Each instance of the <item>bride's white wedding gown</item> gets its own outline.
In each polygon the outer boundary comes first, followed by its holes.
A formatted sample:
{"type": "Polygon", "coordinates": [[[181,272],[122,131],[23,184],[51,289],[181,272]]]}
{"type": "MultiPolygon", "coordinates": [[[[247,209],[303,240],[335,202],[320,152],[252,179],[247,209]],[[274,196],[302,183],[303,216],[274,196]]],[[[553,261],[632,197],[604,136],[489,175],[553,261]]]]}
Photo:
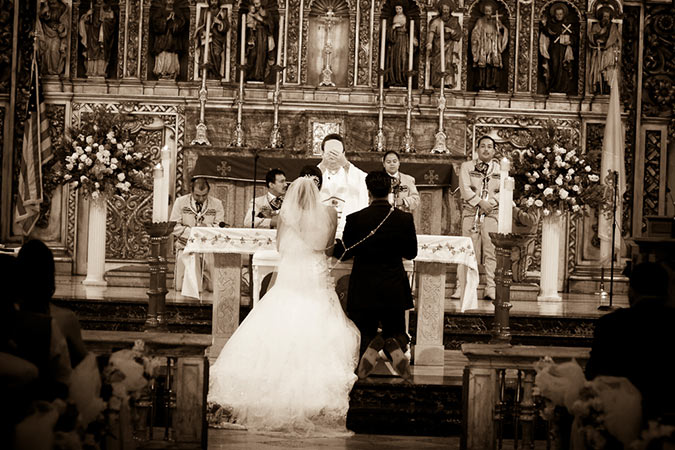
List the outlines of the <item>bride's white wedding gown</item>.
{"type": "MultiPolygon", "coordinates": [[[[254,431],[278,431],[308,435],[331,436],[349,433],[345,427],[350,392],[357,378],[354,372],[358,361],[359,331],[343,312],[327,267],[327,259],[322,251],[314,250],[316,242],[326,242],[327,231],[310,236],[282,223],[280,233],[280,260],[278,276],[274,285],[249,314],[229,340],[211,369],[208,400],[222,406],[231,413],[234,422],[254,431]]],[[[314,229],[325,227],[322,219],[314,223],[314,229]]]]}

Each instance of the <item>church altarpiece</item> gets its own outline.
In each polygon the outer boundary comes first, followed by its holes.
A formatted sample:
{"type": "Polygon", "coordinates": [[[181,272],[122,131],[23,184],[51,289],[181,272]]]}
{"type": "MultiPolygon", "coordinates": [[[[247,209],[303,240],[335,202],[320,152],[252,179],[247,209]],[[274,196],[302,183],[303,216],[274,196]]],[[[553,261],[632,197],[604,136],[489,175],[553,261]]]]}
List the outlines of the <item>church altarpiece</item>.
{"type": "MultiPolygon", "coordinates": [[[[207,76],[206,126],[214,149],[236,153],[238,149],[229,148],[237,114],[232,106],[239,76],[242,14],[258,7],[274,12],[267,57],[272,66],[281,40],[282,75],[280,125],[286,149],[278,151],[312,156],[312,123],[340,122],[349,146],[361,157],[380,158],[368,154],[377,125],[376,102],[383,18],[391,31],[397,5],[401,4],[408,28],[413,20],[413,132],[418,153],[403,158],[426,159],[457,165],[470,156],[476,136],[487,132],[495,136],[501,151],[522,149],[527,144],[528,128],[540,126],[551,115],[558,126],[572,129],[584,152],[600,152],[607,99],[588,82],[591,53],[588,35],[598,20],[599,1],[492,0],[447,2],[461,30],[455,67],[457,82],[448,87],[445,130],[450,155],[425,155],[432,148],[437,118],[438,88],[433,89],[427,42],[431,21],[440,16],[438,3],[430,1],[308,0],[197,2],[193,0],[36,0],[34,5],[5,0],[0,47],[12,49],[11,35],[16,40],[18,68],[13,75],[9,64],[0,65],[0,119],[5,138],[0,147],[3,156],[2,191],[14,184],[17,174],[17,155],[8,155],[7,148],[21,148],[21,131],[25,113],[15,106],[25,103],[31,47],[27,35],[40,8],[63,4],[69,13],[61,54],[65,62],[61,73],[43,73],[42,79],[53,136],[61,136],[66,123],[75,123],[92,104],[101,103],[130,112],[138,122],[138,143],[156,158],[160,147],[169,145],[175,155],[175,195],[182,193],[183,171],[191,165],[183,159],[198,120],[198,86],[201,74],[203,50],[194,39],[209,7],[221,21],[222,55],[218,65],[207,76]],[[480,17],[487,17],[485,3],[491,3],[506,36],[495,88],[487,91],[476,88],[477,68],[473,62],[472,34],[480,17]],[[568,58],[571,82],[564,93],[551,88],[542,65],[544,47],[553,58],[553,48],[541,37],[546,25],[554,22],[557,8],[565,12],[559,28],[572,30],[561,60],[568,58]],[[154,74],[161,27],[153,26],[153,16],[171,9],[186,22],[174,31],[175,46],[166,51],[176,53],[178,68],[173,79],[154,74]],[[86,29],[94,22],[100,26],[88,30],[110,38],[101,50],[104,62],[88,61],[86,29]],[[329,40],[333,86],[320,86],[329,40]],[[18,87],[14,101],[9,89],[14,76],[18,87]],[[12,15],[17,15],[18,30],[13,29],[12,15]]],[[[666,182],[674,176],[666,138],[673,133],[673,75],[671,66],[674,28],[672,5],[604,2],[612,12],[611,20],[621,35],[622,91],[626,129],[627,184],[622,221],[625,235],[640,232],[644,215],[672,212],[665,197],[666,182]]],[[[147,239],[142,231],[142,222],[150,217],[150,194],[138,194],[109,201],[107,257],[111,260],[143,261],[147,253],[147,239]]],[[[39,224],[36,233],[70,256],[79,254],[86,239],[82,218],[87,204],[66,188],[54,192],[49,215],[39,224]]],[[[243,125],[249,148],[266,148],[272,126],[271,102],[273,86],[269,78],[245,84],[243,125]]],[[[565,274],[579,273],[592,267],[598,256],[596,219],[568,223],[565,274]]],[[[405,86],[386,84],[384,133],[394,149],[401,140],[405,129],[405,86]]],[[[12,194],[3,194],[3,223],[12,222],[7,213],[12,194]]],[[[445,232],[459,234],[458,219],[451,216],[445,232]]],[[[457,197],[448,197],[448,211],[457,211],[457,197]]],[[[12,236],[8,225],[3,225],[3,239],[12,236]]],[[[532,270],[537,270],[537,244],[532,270]]],[[[546,36],[555,42],[555,29],[546,36]]]]}

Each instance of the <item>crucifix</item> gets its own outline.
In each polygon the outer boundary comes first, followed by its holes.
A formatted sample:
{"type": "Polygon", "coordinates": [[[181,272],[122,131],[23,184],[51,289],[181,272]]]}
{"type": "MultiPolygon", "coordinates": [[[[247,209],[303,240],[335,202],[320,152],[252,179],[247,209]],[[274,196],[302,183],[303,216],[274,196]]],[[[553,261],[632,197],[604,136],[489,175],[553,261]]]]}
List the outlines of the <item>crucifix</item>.
{"type": "Polygon", "coordinates": [[[326,29],[324,51],[324,66],[322,70],[322,79],[319,86],[336,86],[332,79],[331,58],[332,50],[331,32],[333,23],[336,19],[335,14],[332,8],[329,8],[323,19],[326,25],[326,29]]]}

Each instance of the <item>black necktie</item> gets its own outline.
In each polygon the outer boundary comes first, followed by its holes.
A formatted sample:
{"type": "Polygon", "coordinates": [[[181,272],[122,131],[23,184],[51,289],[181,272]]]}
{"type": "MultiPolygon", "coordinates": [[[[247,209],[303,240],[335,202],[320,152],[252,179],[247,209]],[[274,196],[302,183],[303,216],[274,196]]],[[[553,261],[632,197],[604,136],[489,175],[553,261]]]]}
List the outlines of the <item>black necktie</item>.
{"type": "Polygon", "coordinates": [[[202,203],[200,202],[195,202],[195,206],[198,213],[201,212],[202,208],[202,203]]]}
{"type": "Polygon", "coordinates": [[[487,173],[487,172],[489,165],[488,163],[479,160],[476,164],[475,167],[477,171],[483,173],[483,174],[487,173]]]}

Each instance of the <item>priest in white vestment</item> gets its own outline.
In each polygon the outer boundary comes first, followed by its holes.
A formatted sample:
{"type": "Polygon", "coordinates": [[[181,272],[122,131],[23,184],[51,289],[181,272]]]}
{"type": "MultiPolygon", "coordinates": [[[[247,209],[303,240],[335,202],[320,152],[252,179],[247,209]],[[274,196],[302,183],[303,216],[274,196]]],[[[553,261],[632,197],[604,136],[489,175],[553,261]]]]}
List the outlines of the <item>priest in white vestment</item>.
{"type": "Polygon", "coordinates": [[[346,217],[353,212],[360,210],[368,206],[368,193],[365,181],[366,173],[355,166],[346,159],[343,138],[338,134],[329,134],[324,139],[322,143],[323,158],[318,167],[322,170],[323,182],[321,190],[321,198],[324,203],[335,207],[338,212],[338,224],[337,229],[340,233],[344,228],[346,217]]]}

